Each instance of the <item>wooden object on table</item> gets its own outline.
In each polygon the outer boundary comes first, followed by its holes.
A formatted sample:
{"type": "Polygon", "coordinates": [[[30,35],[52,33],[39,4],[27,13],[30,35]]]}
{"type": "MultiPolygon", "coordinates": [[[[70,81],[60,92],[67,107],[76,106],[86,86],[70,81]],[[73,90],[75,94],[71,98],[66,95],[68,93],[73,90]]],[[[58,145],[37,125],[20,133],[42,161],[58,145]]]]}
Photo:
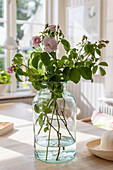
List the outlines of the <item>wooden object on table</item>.
{"type": "Polygon", "coordinates": [[[90,154],[86,147],[86,143],[90,141],[95,139],[99,139],[101,135],[105,130],[95,127],[89,124],[78,121],[77,122],[77,156],[71,161],[65,163],[55,164],[42,162],[35,158],[34,154],[33,141],[32,110],[31,106],[26,104],[19,103],[17,104],[6,104],[0,105],[0,119],[4,120],[5,121],[14,122],[15,126],[15,129],[7,134],[3,135],[0,139],[0,170],[84,170],[82,169],[89,170],[112,170],[113,168],[113,162],[108,161],[99,158],[90,154]]]}
{"type": "Polygon", "coordinates": [[[13,129],[14,125],[14,123],[10,122],[0,122],[0,136],[8,132],[13,129]]]}
{"type": "Polygon", "coordinates": [[[85,119],[80,119],[81,122],[85,122],[86,123],[91,122],[91,118],[83,118],[85,119]]]}

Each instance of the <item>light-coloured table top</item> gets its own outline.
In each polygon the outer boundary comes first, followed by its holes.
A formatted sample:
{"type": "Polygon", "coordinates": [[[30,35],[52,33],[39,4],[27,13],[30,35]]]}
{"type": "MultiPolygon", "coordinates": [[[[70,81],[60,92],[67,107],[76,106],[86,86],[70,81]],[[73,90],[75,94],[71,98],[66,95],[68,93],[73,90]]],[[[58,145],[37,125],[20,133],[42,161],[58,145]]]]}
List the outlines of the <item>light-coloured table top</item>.
{"type": "Polygon", "coordinates": [[[101,134],[105,131],[104,130],[82,122],[77,121],[77,157],[72,160],[68,162],[64,163],[57,164],[51,163],[46,163],[42,162],[35,158],[33,148],[33,138],[32,117],[32,110],[31,106],[26,104],[19,103],[17,104],[1,104],[0,107],[0,121],[7,121],[14,122],[14,130],[13,130],[6,134],[1,137],[0,138],[0,170],[97,170],[95,169],[101,170],[99,169],[106,170],[112,170],[113,168],[113,162],[107,161],[94,156],[89,153],[86,147],[86,143],[94,139],[100,138],[101,134]]]}

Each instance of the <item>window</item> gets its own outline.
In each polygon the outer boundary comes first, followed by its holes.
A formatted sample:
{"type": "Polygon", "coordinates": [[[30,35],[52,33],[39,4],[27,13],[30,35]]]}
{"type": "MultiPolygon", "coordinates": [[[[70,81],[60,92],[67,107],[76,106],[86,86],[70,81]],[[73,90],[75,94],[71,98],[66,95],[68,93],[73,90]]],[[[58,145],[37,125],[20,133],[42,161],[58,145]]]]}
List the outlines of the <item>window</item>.
{"type": "MultiPolygon", "coordinates": [[[[2,44],[5,39],[5,36],[4,35],[6,34],[4,26],[5,25],[4,14],[4,1],[2,0],[0,0],[0,44],[2,44]]],[[[5,53],[1,46],[0,47],[0,69],[4,69],[5,67],[5,63],[4,65],[5,61],[5,53]]]]}

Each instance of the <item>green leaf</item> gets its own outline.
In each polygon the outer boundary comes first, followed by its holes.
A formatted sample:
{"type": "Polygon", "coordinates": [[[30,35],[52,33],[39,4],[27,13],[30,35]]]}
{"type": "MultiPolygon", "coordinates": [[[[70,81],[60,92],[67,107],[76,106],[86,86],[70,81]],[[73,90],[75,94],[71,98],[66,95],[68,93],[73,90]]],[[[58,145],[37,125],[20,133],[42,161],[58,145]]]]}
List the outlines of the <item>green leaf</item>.
{"type": "Polygon", "coordinates": [[[94,49],[92,44],[86,44],[84,47],[84,49],[86,53],[90,53],[93,54],[94,53],[94,49]]]}
{"type": "Polygon", "coordinates": [[[77,84],[80,80],[81,77],[78,69],[74,68],[70,70],[69,76],[70,80],[77,84]]]}
{"type": "Polygon", "coordinates": [[[44,110],[45,114],[46,112],[47,114],[52,112],[51,108],[45,108],[44,110]]]}
{"type": "Polygon", "coordinates": [[[101,51],[98,49],[96,49],[96,53],[100,56],[101,56],[101,51]]]}
{"type": "Polygon", "coordinates": [[[27,76],[27,73],[25,72],[20,68],[18,69],[17,70],[18,75],[22,75],[27,76]]]}
{"type": "Polygon", "coordinates": [[[71,51],[70,50],[70,44],[67,40],[63,39],[61,41],[62,45],[63,43],[64,48],[66,51],[67,52],[71,51]]]}
{"type": "Polygon", "coordinates": [[[96,63],[100,58],[95,58],[96,63]]]}
{"type": "Polygon", "coordinates": [[[42,126],[44,123],[43,119],[43,115],[42,112],[39,116],[38,121],[39,121],[39,125],[42,126]]]}
{"type": "Polygon", "coordinates": [[[82,61],[81,62],[77,62],[76,61],[75,66],[84,66],[84,62],[82,61]]]}
{"type": "Polygon", "coordinates": [[[38,53],[34,58],[33,56],[32,62],[32,66],[37,69],[38,69],[38,63],[40,59],[40,55],[38,53]]]}
{"type": "Polygon", "coordinates": [[[15,55],[16,58],[21,57],[22,58],[23,57],[20,53],[15,55]]]}
{"type": "Polygon", "coordinates": [[[43,52],[42,54],[41,52],[41,59],[43,63],[43,64],[47,66],[51,64],[50,57],[47,52],[43,52]]]}
{"type": "Polygon", "coordinates": [[[50,72],[50,73],[54,73],[55,67],[53,66],[48,66],[48,68],[50,72]]]}
{"type": "Polygon", "coordinates": [[[73,55],[71,53],[69,56],[69,61],[72,61],[73,55]]]}
{"type": "Polygon", "coordinates": [[[19,75],[23,75],[23,72],[21,68],[19,68],[18,70],[17,68],[17,72],[19,75]]]}
{"type": "Polygon", "coordinates": [[[31,59],[33,57],[35,52],[33,52],[35,51],[31,52],[30,57],[31,59]]]}
{"type": "Polygon", "coordinates": [[[58,74],[62,73],[62,71],[58,69],[56,69],[56,73],[58,74]]]}
{"type": "Polygon", "coordinates": [[[72,50],[75,54],[77,50],[78,49],[74,48],[72,50]]]}
{"type": "Polygon", "coordinates": [[[62,56],[61,60],[67,60],[68,59],[67,56],[62,56]]]}
{"type": "Polygon", "coordinates": [[[99,66],[94,66],[92,71],[94,75],[97,71],[98,67],[99,66]]]}
{"type": "Polygon", "coordinates": [[[48,132],[46,131],[49,130],[48,126],[47,128],[46,126],[44,129],[44,132],[48,132]]]}
{"type": "Polygon", "coordinates": [[[109,65],[105,62],[100,62],[99,65],[106,66],[107,66],[109,65]]]}
{"type": "Polygon", "coordinates": [[[52,101],[51,106],[54,107],[55,107],[55,101],[52,101]]]}
{"type": "Polygon", "coordinates": [[[13,59],[13,61],[18,63],[22,63],[22,57],[24,57],[20,54],[16,54],[13,59]]]}
{"type": "Polygon", "coordinates": [[[20,63],[21,65],[22,61],[22,58],[18,59],[20,58],[13,58],[12,62],[13,61],[15,63],[20,63]]]}
{"type": "Polygon", "coordinates": [[[86,67],[82,67],[78,70],[80,70],[80,73],[83,78],[87,80],[91,80],[92,78],[92,72],[90,68],[86,67]]]}
{"type": "Polygon", "coordinates": [[[34,109],[36,113],[40,113],[40,110],[38,106],[37,105],[36,103],[34,106],[34,109]]]}
{"type": "Polygon", "coordinates": [[[69,67],[65,67],[63,71],[64,79],[67,80],[69,76],[70,67],[69,69],[69,67]]]}
{"type": "Polygon", "coordinates": [[[56,52],[50,52],[49,54],[51,55],[53,59],[56,59],[56,52]]]}
{"type": "Polygon", "coordinates": [[[101,67],[99,67],[101,75],[103,76],[106,75],[106,71],[101,67]]]}
{"type": "Polygon", "coordinates": [[[76,57],[77,59],[78,55],[75,51],[74,53],[74,50],[71,50],[70,53],[71,57],[75,59],[76,57]]]}
{"type": "Polygon", "coordinates": [[[15,75],[17,80],[20,82],[23,82],[20,78],[18,74],[16,73],[15,75]]]}
{"type": "Polygon", "coordinates": [[[40,83],[38,82],[32,82],[32,86],[38,91],[40,91],[40,83]]]}

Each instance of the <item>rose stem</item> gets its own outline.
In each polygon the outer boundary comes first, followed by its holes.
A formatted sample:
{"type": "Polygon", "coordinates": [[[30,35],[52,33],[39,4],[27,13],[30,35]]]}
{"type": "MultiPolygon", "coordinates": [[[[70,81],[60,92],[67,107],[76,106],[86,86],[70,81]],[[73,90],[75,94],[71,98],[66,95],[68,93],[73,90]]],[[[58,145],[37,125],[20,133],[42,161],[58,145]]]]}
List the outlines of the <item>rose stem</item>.
{"type": "Polygon", "coordinates": [[[53,119],[54,111],[55,113],[55,108],[54,108],[51,120],[51,123],[49,131],[48,140],[48,145],[46,149],[46,159],[47,161],[48,153],[48,149],[50,141],[50,139],[51,127],[53,119]]]}
{"type": "Polygon", "coordinates": [[[60,146],[61,134],[59,133],[60,131],[60,125],[58,117],[58,107],[57,102],[55,102],[56,114],[58,125],[58,134],[57,132],[58,140],[58,149],[59,147],[57,156],[56,161],[57,161],[59,157],[60,151],[60,146]]]}
{"type": "MultiPolygon", "coordinates": [[[[45,121],[46,117],[45,117],[43,121],[43,123],[39,130],[37,135],[39,135],[41,131],[45,121]]],[[[50,104],[50,103],[52,99],[50,99],[47,104],[46,107],[50,104]]],[[[51,106],[49,106],[49,107],[50,107],[51,106]]],[[[36,120],[36,122],[37,122],[37,121],[36,120]]]]}
{"type": "Polygon", "coordinates": [[[67,126],[67,122],[64,115],[64,109],[62,113],[64,120],[61,118],[60,114],[57,115],[59,116],[61,120],[64,124],[68,132],[72,138],[75,143],[75,140],[72,135],[67,126]]]}

